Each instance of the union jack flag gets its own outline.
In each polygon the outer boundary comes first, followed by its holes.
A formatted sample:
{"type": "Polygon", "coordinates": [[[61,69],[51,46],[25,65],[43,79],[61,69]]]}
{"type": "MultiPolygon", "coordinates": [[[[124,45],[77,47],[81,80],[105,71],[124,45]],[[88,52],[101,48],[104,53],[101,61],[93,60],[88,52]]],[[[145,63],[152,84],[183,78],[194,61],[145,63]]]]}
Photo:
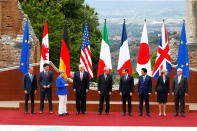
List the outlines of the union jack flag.
{"type": "Polygon", "coordinates": [[[90,79],[93,78],[93,73],[92,64],[91,55],[90,48],[89,37],[87,23],[85,20],[85,24],[83,38],[81,52],[80,60],[80,64],[84,65],[85,69],[85,71],[87,71],[89,73],[90,79]]]}
{"type": "Polygon", "coordinates": [[[152,74],[155,79],[157,79],[161,73],[162,70],[165,69],[169,72],[168,73],[167,75],[169,75],[169,73],[170,73],[172,69],[171,62],[170,52],[168,51],[170,51],[168,41],[166,27],[164,23],[163,22],[162,31],[161,29],[160,43],[158,47],[157,56],[155,64],[153,71],[153,74],[152,74]]]}

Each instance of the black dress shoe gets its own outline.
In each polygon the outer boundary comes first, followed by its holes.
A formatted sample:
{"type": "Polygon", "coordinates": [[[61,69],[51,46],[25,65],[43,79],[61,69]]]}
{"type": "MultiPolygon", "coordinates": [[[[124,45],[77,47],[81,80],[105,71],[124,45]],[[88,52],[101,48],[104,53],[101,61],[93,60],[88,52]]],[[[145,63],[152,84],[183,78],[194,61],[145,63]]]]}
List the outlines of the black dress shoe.
{"type": "Polygon", "coordinates": [[[132,114],[130,113],[127,114],[130,116],[132,116],[132,114]]]}
{"type": "Polygon", "coordinates": [[[109,112],[106,112],[106,115],[109,115],[109,112]]]}
{"type": "Polygon", "coordinates": [[[178,113],[176,113],[175,112],[174,117],[177,117],[178,115],[178,113]]]}
{"type": "Polygon", "coordinates": [[[64,113],[64,115],[69,115],[69,113],[64,113]]]}
{"type": "Polygon", "coordinates": [[[126,116],[125,112],[124,114],[123,112],[123,116],[126,116]]]}
{"type": "Polygon", "coordinates": [[[81,114],[79,113],[81,112],[77,112],[77,115],[81,114]]]}
{"type": "Polygon", "coordinates": [[[59,114],[59,116],[64,116],[64,114],[59,114]]]}
{"type": "Polygon", "coordinates": [[[184,117],[185,117],[184,113],[182,113],[181,116],[184,117]]]}
{"type": "Polygon", "coordinates": [[[150,113],[145,114],[150,117],[150,113]]]}
{"type": "Polygon", "coordinates": [[[35,112],[31,112],[31,114],[37,114],[35,112]]]}
{"type": "Polygon", "coordinates": [[[139,116],[142,116],[142,113],[139,113],[139,116]]]}
{"type": "Polygon", "coordinates": [[[86,112],[82,112],[82,114],[86,114],[86,112]]]}
{"type": "Polygon", "coordinates": [[[102,113],[100,112],[98,112],[98,115],[102,115],[102,113]]]}
{"type": "Polygon", "coordinates": [[[27,112],[23,113],[27,115],[29,113],[27,112]]]}

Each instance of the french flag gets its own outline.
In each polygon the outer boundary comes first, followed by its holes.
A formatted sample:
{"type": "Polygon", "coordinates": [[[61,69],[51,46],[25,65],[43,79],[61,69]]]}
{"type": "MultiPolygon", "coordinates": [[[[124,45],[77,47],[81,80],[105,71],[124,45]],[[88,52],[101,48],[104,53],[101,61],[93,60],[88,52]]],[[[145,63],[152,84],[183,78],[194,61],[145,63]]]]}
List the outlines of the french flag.
{"type": "Polygon", "coordinates": [[[124,68],[128,68],[129,71],[128,74],[132,75],[132,70],[130,56],[128,45],[127,37],[126,28],[125,20],[124,20],[122,33],[122,37],[120,45],[120,49],[119,56],[118,65],[117,69],[121,77],[123,75],[122,71],[124,68]]]}

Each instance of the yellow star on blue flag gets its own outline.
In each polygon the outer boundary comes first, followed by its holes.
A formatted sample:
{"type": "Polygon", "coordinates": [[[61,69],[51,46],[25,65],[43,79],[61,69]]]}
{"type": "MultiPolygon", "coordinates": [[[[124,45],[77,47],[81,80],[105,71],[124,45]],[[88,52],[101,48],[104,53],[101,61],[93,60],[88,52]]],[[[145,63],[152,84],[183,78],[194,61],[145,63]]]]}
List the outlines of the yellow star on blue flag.
{"type": "Polygon", "coordinates": [[[187,43],[186,34],[185,27],[185,23],[183,23],[181,35],[179,47],[177,62],[177,65],[176,69],[181,68],[183,70],[182,74],[187,77],[188,80],[189,78],[189,63],[188,52],[188,48],[186,44],[187,43]]]}
{"type": "Polygon", "coordinates": [[[29,32],[28,23],[28,19],[26,22],[23,38],[23,41],[21,49],[21,54],[20,65],[19,67],[20,71],[24,74],[28,73],[29,63],[29,43],[28,45],[29,41],[29,32]]]}

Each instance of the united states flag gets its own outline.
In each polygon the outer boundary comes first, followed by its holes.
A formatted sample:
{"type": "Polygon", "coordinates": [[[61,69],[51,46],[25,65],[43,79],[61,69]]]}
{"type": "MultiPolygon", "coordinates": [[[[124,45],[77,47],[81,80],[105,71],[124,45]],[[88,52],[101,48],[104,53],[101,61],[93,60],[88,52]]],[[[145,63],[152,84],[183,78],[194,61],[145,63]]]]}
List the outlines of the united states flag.
{"type": "Polygon", "coordinates": [[[161,76],[161,72],[163,69],[167,69],[168,73],[167,75],[169,75],[169,73],[170,73],[172,69],[171,62],[170,51],[168,41],[166,28],[165,24],[163,24],[161,32],[160,43],[158,47],[157,56],[153,72],[153,76],[156,80],[159,76],[160,74],[161,76]]]}
{"type": "Polygon", "coordinates": [[[80,64],[84,65],[85,69],[85,71],[87,71],[89,73],[90,79],[93,78],[93,72],[92,65],[91,54],[90,49],[89,36],[88,32],[87,21],[85,21],[85,24],[83,37],[82,46],[80,60],[80,64]]]}

